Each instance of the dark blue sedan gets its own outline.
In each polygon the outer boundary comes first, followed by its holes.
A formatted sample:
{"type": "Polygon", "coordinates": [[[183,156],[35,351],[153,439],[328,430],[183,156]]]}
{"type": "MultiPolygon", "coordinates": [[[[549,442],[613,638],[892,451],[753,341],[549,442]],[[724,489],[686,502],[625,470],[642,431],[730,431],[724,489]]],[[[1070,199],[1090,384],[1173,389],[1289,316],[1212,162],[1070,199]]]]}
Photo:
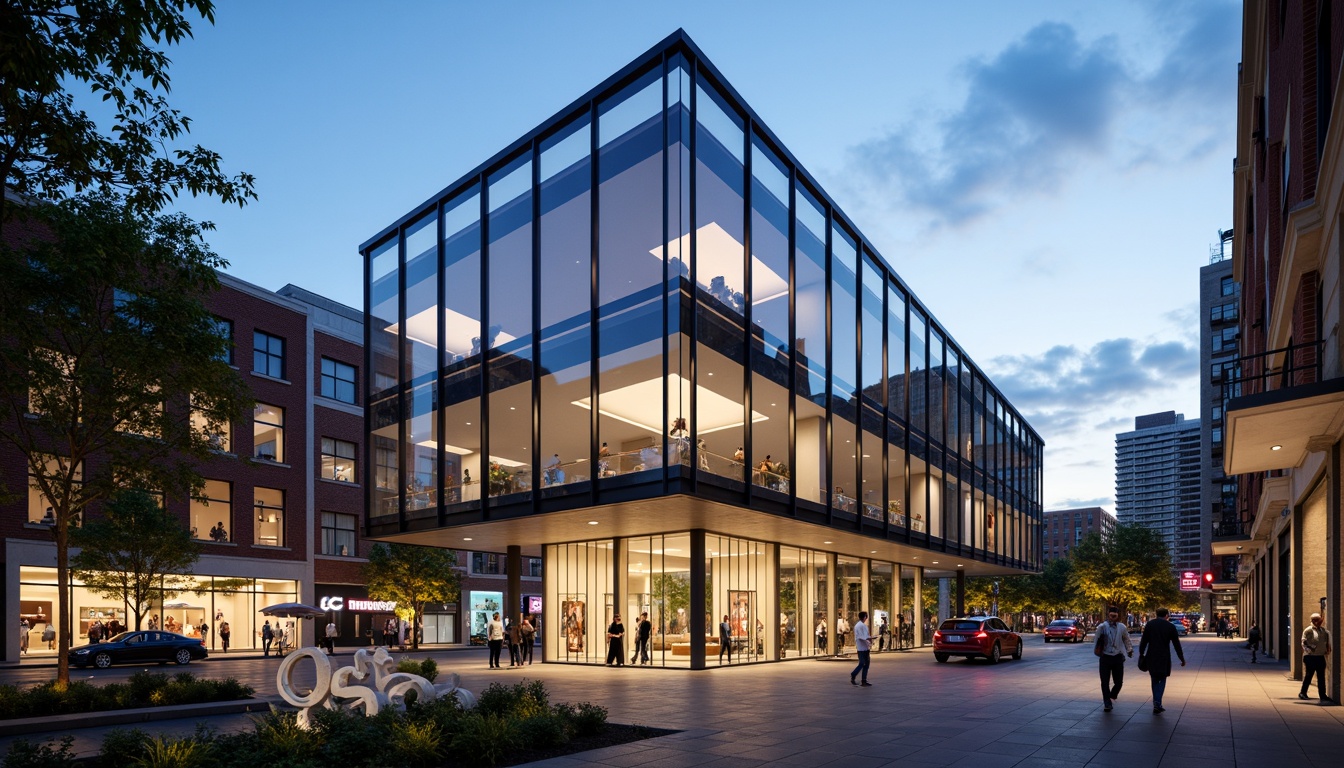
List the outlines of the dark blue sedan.
{"type": "Polygon", "coordinates": [[[191,660],[205,659],[208,654],[201,640],[163,631],[133,631],[121,633],[105,641],[70,649],[67,660],[73,665],[85,667],[91,664],[98,668],[107,668],[116,663],[174,662],[180,665],[188,664],[191,660]]]}

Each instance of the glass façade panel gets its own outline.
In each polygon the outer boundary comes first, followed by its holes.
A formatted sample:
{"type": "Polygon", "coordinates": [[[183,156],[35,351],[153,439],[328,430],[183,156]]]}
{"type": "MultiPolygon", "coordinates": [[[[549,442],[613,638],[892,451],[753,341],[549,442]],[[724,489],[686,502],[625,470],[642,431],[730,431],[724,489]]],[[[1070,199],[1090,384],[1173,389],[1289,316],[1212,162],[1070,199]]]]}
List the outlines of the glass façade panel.
{"type": "MultiPolygon", "coordinates": [[[[689,337],[691,314],[682,310],[693,306],[695,292],[690,282],[691,180],[690,138],[692,134],[691,102],[694,89],[688,63],[682,53],[670,57],[666,79],[665,124],[667,136],[667,172],[665,183],[667,205],[668,255],[665,265],[665,311],[667,355],[667,370],[669,375],[666,432],[680,421],[690,423],[690,387],[678,383],[691,377],[690,355],[694,341],[689,337]]],[[[689,452],[679,452],[679,460],[689,465],[689,452]]]]}
{"type": "Polygon", "coordinates": [[[399,241],[394,238],[374,249],[369,256],[369,284],[367,293],[369,305],[370,341],[367,390],[372,400],[398,385],[399,279],[399,241]]]}
{"type": "Polygon", "coordinates": [[[860,412],[861,446],[860,465],[860,492],[859,499],[862,513],[866,518],[877,521],[884,520],[885,499],[883,493],[884,470],[882,462],[883,426],[886,420],[884,405],[887,377],[883,358],[885,275],[877,266],[871,253],[865,252],[861,262],[862,271],[860,287],[861,319],[861,375],[863,382],[860,412]]]}
{"type": "Polygon", "coordinates": [[[693,248],[697,322],[696,417],[692,425],[697,441],[698,470],[737,481],[744,480],[743,463],[733,458],[744,445],[744,324],[745,296],[744,269],[745,245],[744,201],[745,167],[743,163],[744,130],[741,119],[712,88],[701,85],[696,90],[696,200],[693,248]]]}
{"type": "Polygon", "coordinates": [[[438,318],[439,310],[438,279],[437,214],[432,211],[406,227],[404,238],[405,244],[406,323],[402,378],[413,385],[434,380],[438,367],[438,318]]]}
{"type": "Polygon", "coordinates": [[[540,415],[543,476],[539,485],[557,495],[592,476],[590,457],[590,411],[575,404],[590,396],[591,330],[591,123],[585,116],[542,142],[540,157],[540,226],[541,340],[540,415]]]}
{"type": "Polygon", "coordinates": [[[858,426],[859,410],[857,357],[858,263],[857,243],[847,231],[838,226],[833,226],[831,240],[831,331],[832,347],[831,384],[832,484],[831,503],[833,509],[847,516],[859,513],[858,463],[860,459],[858,426]]]}
{"type": "Polygon", "coordinates": [[[751,340],[752,350],[752,409],[764,418],[753,417],[751,452],[744,460],[756,469],[751,473],[755,485],[783,493],[788,493],[789,480],[779,473],[760,469],[760,462],[767,455],[785,460],[788,454],[789,340],[789,177],[787,165],[756,137],[752,144],[751,215],[752,269],[750,300],[752,316],[751,340]]]}
{"type": "Polygon", "coordinates": [[[480,368],[482,358],[481,253],[480,194],[475,188],[449,201],[444,207],[443,219],[444,283],[444,339],[443,401],[439,406],[439,416],[443,424],[445,506],[451,509],[460,504],[470,507],[479,506],[484,468],[481,463],[480,368]]]}
{"type": "MultiPolygon", "coordinates": [[[[658,469],[664,465],[662,438],[666,416],[663,406],[662,313],[665,257],[669,251],[663,240],[662,80],[659,71],[650,71],[598,106],[598,193],[599,401],[600,476],[609,478],[658,469]]],[[[690,385],[678,376],[670,376],[667,385],[673,392],[690,385]]],[[[593,407],[588,398],[583,398],[581,407],[593,407]]]]}
{"type": "Polygon", "coordinates": [[[531,446],[533,353],[532,348],[532,156],[524,155],[491,174],[488,180],[489,302],[487,310],[489,410],[489,461],[485,481],[488,496],[511,502],[527,499],[533,487],[531,446]]]}
{"type": "Polygon", "coordinates": [[[823,491],[828,485],[826,458],[828,447],[826,423],[826,268],[827,256],[825,248],[826,219],[824,210],[816,198],[801,185],[796,185],[795,268],[795,315],[796,337],[794,344],[797,370],[795,376],[796,440],[796,467],[791,469],[798,501],[815,505],[823,503],[823,491]]]}
{"type": "Polygon", "coordinates": [[[410,389],[403,397],[404,417],[402,432],[405,444],[402,453],[406,461],[401,478],[404,491],[406,518],[431,517],[438,514],[438,447],[434,405],[435,401],[433,381],[410,389]]]}

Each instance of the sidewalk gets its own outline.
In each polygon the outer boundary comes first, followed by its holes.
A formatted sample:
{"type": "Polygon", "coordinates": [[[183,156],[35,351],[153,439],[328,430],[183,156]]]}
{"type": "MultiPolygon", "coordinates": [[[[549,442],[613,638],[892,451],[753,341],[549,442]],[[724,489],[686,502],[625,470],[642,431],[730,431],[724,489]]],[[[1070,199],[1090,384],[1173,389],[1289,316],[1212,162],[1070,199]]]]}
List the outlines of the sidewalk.
{"type": "MultiPolygon", "coordinates": [[[[675,735],[544,761],[544,766],[719,766],[737,768],[760,765],[813,766],[833,763],[841,768],[951,766],[987,768],[1107,765],[1231,768],[1288,765],[1322,768],[1339,765],[1338,746],[1344,743],[1344,708],[1296,699],[1299,682],[1287,679],[1287,665],[1273,662],[1251,665],[1241,642],[1198,636],[1183,642],[1189,666],[1175,669],[1165,696],[1166,712],[1153,716],[1147,676],[1128,663],[1125,685],[1112,713],[1102,713],[1096,664],[1089,644],[1046,644],[1028,634],[1024,660],[991,666],[981,661],[936,664],[928,650],[873,655],[870,689],[850,686],[846,664],[803,661],[700,672],[636,667],[615,668],[535,665],[522,674],[546,681],[553,701],[591,701],[609,708],[611,721],[683,730],[675,735]]],[[[494,681],[518,682],[519,674],[485,670],[474,658],[462,657],[462,665],[450,660],[443,669],[460,673],[465,687],[478,692],[494,681]]],[[[222,731],[251,727],[245,716],[207,717],[206,723],[222,731]]],[[[194,722],[155,723],[155,731],[190,734],[194,722]]],[[[94,744],[98,734],[80,732],[79,744],[94,744]]]]}

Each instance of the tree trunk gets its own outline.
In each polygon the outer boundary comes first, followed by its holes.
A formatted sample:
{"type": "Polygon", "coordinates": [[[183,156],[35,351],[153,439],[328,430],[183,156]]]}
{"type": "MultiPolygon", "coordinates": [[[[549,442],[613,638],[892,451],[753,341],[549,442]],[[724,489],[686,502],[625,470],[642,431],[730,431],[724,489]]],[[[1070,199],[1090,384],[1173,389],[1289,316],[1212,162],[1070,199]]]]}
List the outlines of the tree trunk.
{"type": "Polygon", "coordinates": [[[71,636],[68,630],[71,626],[70,585],[68,559],[68,529],[70,517],[67,509],[58,515],[54,531],[57,554],[58,616],[57,620],[58,658],[57,689],[64,690],[68,687],[70,678],[68,654],[71,644],[71,636]]]}
{"type": "Polygon", "coordinates": [[[411,635],[411,646],[413,651],[418,651],[419,636],[417,632],[420,617],[421,605],[417,602],[412,602],[412,619],[409,631],[411,635]]]}

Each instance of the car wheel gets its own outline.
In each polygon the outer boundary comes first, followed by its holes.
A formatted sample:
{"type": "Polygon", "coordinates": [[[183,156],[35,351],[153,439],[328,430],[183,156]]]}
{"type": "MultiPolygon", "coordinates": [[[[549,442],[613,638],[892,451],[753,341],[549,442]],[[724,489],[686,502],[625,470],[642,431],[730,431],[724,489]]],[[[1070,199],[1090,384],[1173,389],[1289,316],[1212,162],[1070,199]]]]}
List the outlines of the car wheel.
{"type": "Polygon", "coordinates": [[[188,664],[191,660],[190,652],[186,648],[181,648],[176,653],[174,659],[177,664],[182,665],[188,664]]]}
{"type": "Polygon", "coordinates": [[[993,646],[987,658],[990,664],[996,664],[1000,661],[1001,655],[1001,649],[999,643],[996,642],[993,646]]]}
{"type": "Polygon", "coordinates": [[[1023,645],[1020,639],[1017,644],[1011,657],[1015,660],[1021,660],[1023,653],[1023,645]]]}
{"type": "Polygon", "coordinates": [[[949,658],[949,654],[939,652],[935,652],[934,654],[936,661],[940,663],[944,663],[948,662],[949,658]]]}
{"type": "Polygon", "coordinates": [[[100,669],[106,669],[110,667],[112,663],[112,659],[111,655],[105,652],[99,652],[94,658],[94,665],[100,669]]]}

